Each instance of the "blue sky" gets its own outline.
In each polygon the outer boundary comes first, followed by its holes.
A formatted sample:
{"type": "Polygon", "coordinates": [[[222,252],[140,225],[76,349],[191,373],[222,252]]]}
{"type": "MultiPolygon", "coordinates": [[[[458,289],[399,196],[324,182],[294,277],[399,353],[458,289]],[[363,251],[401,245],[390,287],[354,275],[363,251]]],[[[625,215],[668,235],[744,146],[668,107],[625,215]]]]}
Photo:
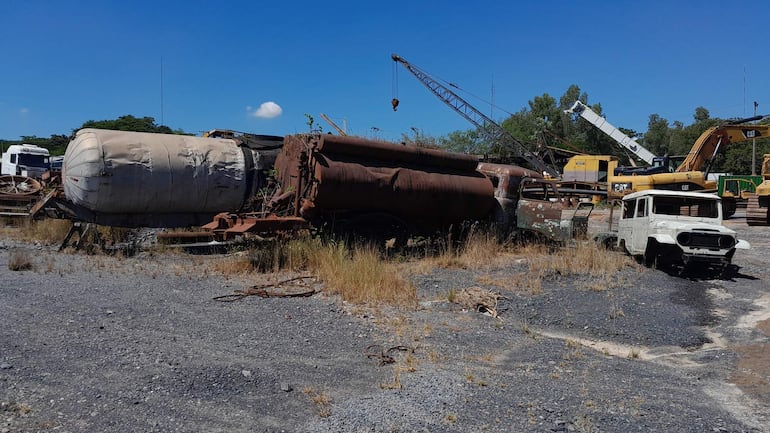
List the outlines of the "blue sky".
{"type": "MultiPolygon", "coordinates": [[[[450,81],[483,100],[460,94],[487,114],[493,86],[495,104],[514,113],[535,96],[547,93],[558,99],[572,83],[589,95],[589,103],[601,103],[606,117],[614,125],[645,132],[650,113],[689,124],[696,107],[704,106],[717,118],[752,116],[754,100],[759,102],[759,112],[770,112],[770,57],[765,49],[770,31],[764,19],[770,11],[769,2],[679,1],[552,1],[548,2],[460,1],[281,1],[68,1],[4,0],[0,5],[0,139],[17,139],[23,135],[67,134],[87,120],[112,119],[122,115],[151,116],[169,126],[196,133],[217,127],[277,136],[307,131],[305,112],[313,115],[325,130],[331,129],[318,115],[324,113],[353,134],[395,140],[413,128],[434,136],[471,128],[471,124],[444,105],[403,68],[398,68],[399,111],[392,112],[393,64],[389,56],[395,52],[436,77],[450,81]],[[264,107],[280,107],[280,116],[256,117],[257,109],[264,107]]],[[[495,109],[493,116],[500,121],[505,113],[495,109]]]]}

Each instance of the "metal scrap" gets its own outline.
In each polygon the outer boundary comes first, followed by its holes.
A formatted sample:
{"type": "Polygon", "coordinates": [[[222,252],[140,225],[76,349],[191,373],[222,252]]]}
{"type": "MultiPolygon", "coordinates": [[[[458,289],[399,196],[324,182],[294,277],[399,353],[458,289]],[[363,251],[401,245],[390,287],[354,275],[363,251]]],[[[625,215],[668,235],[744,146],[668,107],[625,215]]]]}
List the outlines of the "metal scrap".
{"type": "Polygon", "coordinates": [[[505,299],[505,297],[491,290],[478,287],[471,287],[460,290],[454,297],[452,302],[458,304],[467,309],[490,315],[495,318],[498,318],[497,306],[500,299],[505,299]]]}
{"type": "Polygon", "coordinates": [[[395,363],[396,361],[393,355],[397,352],[407,352],[414,353],[414,349],[407,346],[400,345],[392,347],[386,350],[382,345],[374,344],[367,347],[364,351],[365,356],[370,359],[378,359],[378,366],[382,366],[395,363]]]}
{"type": "Polygon", "coordinates": [[[312,287],[308,286],[304,280],[315,278],[312,276],[300,276],[269,284],[255,285],[245,289],[239,290],[234,290],[234,294],[222,295],[211,299],[222,302],[233,302],[251,296],[258,296],[263,298],[280,297],[308,297],[313,295],[319,291],[312,287]],[[299,289],[293,291],[282,286],[290,282],[294,282],[294,289],[299,289]]]}

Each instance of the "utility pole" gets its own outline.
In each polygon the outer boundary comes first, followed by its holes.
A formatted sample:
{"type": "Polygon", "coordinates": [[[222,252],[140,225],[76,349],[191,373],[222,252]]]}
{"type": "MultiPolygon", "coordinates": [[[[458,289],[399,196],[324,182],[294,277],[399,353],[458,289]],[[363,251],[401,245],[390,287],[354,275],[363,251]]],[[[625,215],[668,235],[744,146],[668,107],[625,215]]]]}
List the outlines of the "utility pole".
{"type": "Polygon", "coordinates": [[[165,125],[164,118],[164,97],[163,92],[164,94],[163,81],[164,77],[163,76],[164,71],[163,68],[163,58],[161,55],[160,64],[160,125],[165,125]]]}
{"type": "MultiPolygon", "coordinates": [[[[752,164],[751,162],[752,167],[751,174],[752,176],[756,175],[756,137],[752,138],[752,164]]],[[[757,109],[758,105],[757,101],[754,101],[754,115],[756,118],[757,109]]],[[[756,120],[755,123],[756,125],[756,120]]]]}

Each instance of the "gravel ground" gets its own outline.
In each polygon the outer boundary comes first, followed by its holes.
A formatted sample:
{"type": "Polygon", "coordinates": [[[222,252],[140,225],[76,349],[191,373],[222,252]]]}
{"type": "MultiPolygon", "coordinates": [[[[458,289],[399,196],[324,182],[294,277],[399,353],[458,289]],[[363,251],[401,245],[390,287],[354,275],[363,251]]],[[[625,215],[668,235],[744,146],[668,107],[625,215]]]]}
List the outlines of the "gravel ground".
{"type": "Polygon", "coordinates": [[[478,281],[510,278],[526,271],[521,260],[498,267],[472,270],[443,269],[413,277],[422,302],[419,310],[363,309],[320,294],[307,298],[249,298],[225,304],[211,299],[255,283],[273,282],[287,275],[228,279],[207,270],[219,257],[143,254],[125,259],[58,253],[50,248],[3,241],[0,254],[0,433],[33,431],[92,432],[118,431],[135,432],[458,432],[567,431],[590,432],[667,431],[694,432],[762,432],[770,429],[770,292],[770,228],[748,227],[739,216],[726,222],[752,243],[753,250],[737,252],[732,278],[719,280],[675,277],[660,271],[627,267],[606,290],[585,290],[585,277],[553,277],[543,283],[542,293],[508,290],[498,306],[499,318],[465,310],[446,300],[448,291],[482,285],[478,281]],[[20,251],[31,255],[33,270],[9,271],[8,260],[20,251]],[[397,362],[381,366],[369,345],[409,348],[390,352],[397,362]]]}

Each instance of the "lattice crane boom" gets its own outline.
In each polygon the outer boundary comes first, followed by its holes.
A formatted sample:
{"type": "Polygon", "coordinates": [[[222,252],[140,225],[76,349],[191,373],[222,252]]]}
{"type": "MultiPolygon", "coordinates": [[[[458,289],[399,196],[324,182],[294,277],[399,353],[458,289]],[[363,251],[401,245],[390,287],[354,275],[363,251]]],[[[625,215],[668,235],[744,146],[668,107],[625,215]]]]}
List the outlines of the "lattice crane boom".
{"type": "Polygon", "coordinates": [[[493,145],[508,151],[514,157],[520,158],[528,162],[533,168],[546,173],[554,177],[559,177],[558,171],[553,167],[547,164],[512,135],[505,130],[501,126],[485,115],[451,90],[433,78],[427,73],[396,54],[392,54],[393,61],[399,63],[417,78],[420,82],[449,107],[469,121],[491,140],[493,145]]]}

